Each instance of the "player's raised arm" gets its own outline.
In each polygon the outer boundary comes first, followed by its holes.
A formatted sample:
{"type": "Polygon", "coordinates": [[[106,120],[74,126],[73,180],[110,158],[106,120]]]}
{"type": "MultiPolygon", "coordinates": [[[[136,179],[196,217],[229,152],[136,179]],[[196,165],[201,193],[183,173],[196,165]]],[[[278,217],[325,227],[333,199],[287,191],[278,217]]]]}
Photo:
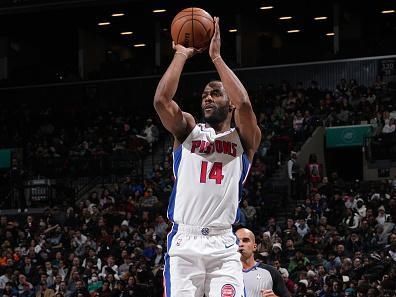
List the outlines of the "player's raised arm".
{"type": "Polygon", "coordinates": [[[157,87],[154,98],[154,107],[160,118],[162,123],[167,130],[172,133],[179,142],[182,142],[184,139],[193,128],[195,124],[195,120],[190,114],[183,112],[178,105],[173,99],[177,90],[180,77],[186,60],[193,56],[197,51],[192,48],[186,48],[181,45],[174,45],[175,53],[171,63],[162,77],[157,87]]]}
{"type": "Polygon", "coordinates": [[[243,143],[248,154],[250,160],[252,160],[253,156],[259,145],[261,140],[261,132],[257,124],[256,116],[253,111],[252,106],[247,91],[241,82],[231,69],[226,64],[222,59],[220,52],[221,42],[219,24],[219,18],[215,16],[215,32],[210,45],[209,54],[219,74],[220,78],[232,104],[235,106],[235,112],[234,116],[236,125],[243,143]]]}

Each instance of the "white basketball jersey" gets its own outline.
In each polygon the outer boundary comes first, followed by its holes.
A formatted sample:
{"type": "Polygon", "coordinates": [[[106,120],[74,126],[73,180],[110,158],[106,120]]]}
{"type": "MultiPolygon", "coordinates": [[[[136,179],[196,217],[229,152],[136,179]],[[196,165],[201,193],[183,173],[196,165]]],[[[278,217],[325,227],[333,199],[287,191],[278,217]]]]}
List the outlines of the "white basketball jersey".
{"type": "Polygon", "coordinates": [[[237,131],[233,128],[226,132],[216,135],[213,128],[206,128],[204,124],[197,124],[187,138],[173,153],[173,166],[175,181],[168,208],[168,218],[177,224],[211,227],[229,227],[239,219],[238,205],[240,200],[243,184],[250,168],[250,163],[244,151],[237,131]]]}

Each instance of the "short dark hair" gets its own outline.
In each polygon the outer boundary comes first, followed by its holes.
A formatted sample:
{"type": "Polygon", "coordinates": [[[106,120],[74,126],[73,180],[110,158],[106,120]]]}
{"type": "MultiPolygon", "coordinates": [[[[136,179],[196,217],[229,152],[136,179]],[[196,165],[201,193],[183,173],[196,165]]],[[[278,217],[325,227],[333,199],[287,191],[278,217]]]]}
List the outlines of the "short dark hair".
{"type": "Polygon", "coordinates": [[[207,84],[211,87],[215,87],[214,86],[220,83],[223,83],[219,80],[218,80],[214,79],[216,80],[212,80],[207,84]]]}

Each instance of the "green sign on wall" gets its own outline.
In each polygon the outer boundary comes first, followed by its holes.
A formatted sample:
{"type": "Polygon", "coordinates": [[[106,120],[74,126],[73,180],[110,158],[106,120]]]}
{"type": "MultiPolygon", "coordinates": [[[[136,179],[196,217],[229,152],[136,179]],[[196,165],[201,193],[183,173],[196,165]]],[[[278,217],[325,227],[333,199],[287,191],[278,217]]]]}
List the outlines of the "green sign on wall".
{"type": "Polygon", "coordinates": [[[11,164],[11,150],[9,149],[0,149],[0,169],[6,169],[10,168],[11,164]]]}
{"type": "Polygon", "coordinates": [[[326,128],[326,147],[329,148],[346,147],[359,146],[363,146],[364,138],[371,135],[373,128],[371,125],[354,125],[350,126],[343,126],[326,128]]]}

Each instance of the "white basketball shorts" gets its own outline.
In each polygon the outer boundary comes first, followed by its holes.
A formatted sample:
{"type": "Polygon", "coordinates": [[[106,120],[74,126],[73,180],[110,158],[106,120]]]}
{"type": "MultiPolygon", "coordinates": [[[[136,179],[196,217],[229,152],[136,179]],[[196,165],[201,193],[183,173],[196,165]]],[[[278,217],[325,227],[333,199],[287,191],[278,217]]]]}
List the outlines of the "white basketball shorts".
{"type": "Polygon", "coordinates": [[[218,229],[174,224],[172,230],[168,235],[167,248],[167,253],[165,257],[164,280],[164,297],[201,297],[205,294],[206,297],[241,297],[245,296],[244,291],[242,266],[238,250],[237,239],[233,233],[231,228],[223,229],[218,229]]]}

